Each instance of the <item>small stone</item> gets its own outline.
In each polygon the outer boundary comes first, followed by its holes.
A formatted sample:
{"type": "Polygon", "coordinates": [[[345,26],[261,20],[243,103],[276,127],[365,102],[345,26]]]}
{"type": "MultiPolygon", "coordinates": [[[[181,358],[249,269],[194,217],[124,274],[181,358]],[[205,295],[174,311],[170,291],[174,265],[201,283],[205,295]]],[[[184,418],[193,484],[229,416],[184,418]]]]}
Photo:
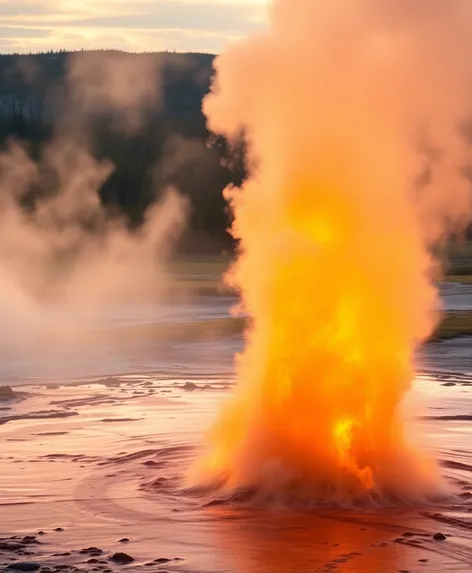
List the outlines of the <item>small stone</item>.
{"type": "Polygon", "coordinates": [[[125,564],[130,563],[134,561],[134,558],[127,554],[122,552],[118,552],[113,554],[109,559],[119,564],[125,564]]]}
{"type": "Polygon", "coordinates": [[[95,564],[99,563],[99,560],[96,558],[94,557],[89,559],[85,562],[91,564],[95,564]]]}
{"type": "Polygon", "coordinates": [[[61,527],[56,527],[54,531],[59,532],[61,532],[65,530],[61,527]]]}
{"type": "Polygon", "coordinates": [[[441,384],[442,386],[447,387],[452,387],[456,386],[456,383],[452,382],[448,382],[441,384]]]}
{"type": "Polygon", "coordinates": [[[23,546],[21,543],[9,541],[0,541],[0,550],[11,551],[15,551],[23,548],[23,546]]]}
{"type": "Polygon", "coordinates": [[[45,535],[45,532],[41,530],[37,532],[37,535],[45,535]]]}
{"type": "Polygon", "coordinates": [[[119,542],[122,543],[126,543],[130,542],[130,539],[125,537],[125,538],[120,539],[119,542]]]}
{"type": "Polygon", "coordinates": [[[40,563],[34,562],[17,562],[11,564],[7,566],[7,569],[21,571],[35,571],[39,570],[41,567],[40,563]]]}
{"type": "Polygon", "coordinates": [[[187,382],[181,387],[186,391],[192,391],[197,389],[198,387],[195,383],[191,382],[187,382]]]}
{"type": "Polygon", "coordinates": [[[159,558],[154,561],[154,562],[160,564],[162,564],[167,563],[171,561],[171,559],[165,558],[159,558]]]}
{"type": "Polygon", "coordinates": [[[17,396],[16,394],[10,386],[0,386],[0,400],[9,400],[14,398],[17,396]]]}
{"type": "Polygon", "coordinates": [[[418,559],[418,562],[425,563],[429,561],[428,559],[424,558],[420,559],[418,559]]]}
{"type": "Polygon", "coordinates": [[[409,538],[409,537],[413,537],[414,535],[414,533],[410,532],[406,532],[402,534],[402,537],[409,538]]]}
{"type": "Polygon", "coordinates": [[[442,541],[446,540],[446,536],[440,532],[437,533],[433,535],[433,539],[437,541],[442,541]]]}
{"type": "Polygon", "coordinates": [[[100,555],[104,552],[99,548],[95,547],[88,547],[90,548],[85,548],[79,551],[79,553],[84,554],[95,554],[92,556],[100,555]]]}

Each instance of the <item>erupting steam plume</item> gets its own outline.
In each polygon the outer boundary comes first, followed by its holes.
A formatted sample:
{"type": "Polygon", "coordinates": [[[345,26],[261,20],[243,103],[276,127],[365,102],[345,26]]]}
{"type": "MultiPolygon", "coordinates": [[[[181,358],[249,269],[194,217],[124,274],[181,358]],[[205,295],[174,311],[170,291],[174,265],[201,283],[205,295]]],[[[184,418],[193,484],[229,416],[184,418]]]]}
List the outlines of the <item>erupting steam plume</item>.
{"type": "Polygon", "coordinates": [[[463,228],[471,209],[470,181],[463,175],[471,150],[459,128],[472,109],[471,89],[472,8],[468,0],[276,0],[271,7],[267,31],[230,47],[216,62],[216,80],[204,107],[212,131],[237,139],[243,132],[247,142],[251,174],[242,189],[227,189],[226,194],[234,213],[233,235],[240,243],[239,256],[227,279],[241,291],[243,308],[252,317],[244,352],[238,358],[239,386],[210,433],[208,453],[201,461],[200,478],[232,491],[250,489],[265,499],[282,498],[318,502],[351,503],[368,499],[381,501],[420,501],[441,490],[435,466],[407,442],[398,409],[414,378],[414,352],[437,324],[438,295],[433,280],[437,265],[431,253],[440,240],[463,228]]]}

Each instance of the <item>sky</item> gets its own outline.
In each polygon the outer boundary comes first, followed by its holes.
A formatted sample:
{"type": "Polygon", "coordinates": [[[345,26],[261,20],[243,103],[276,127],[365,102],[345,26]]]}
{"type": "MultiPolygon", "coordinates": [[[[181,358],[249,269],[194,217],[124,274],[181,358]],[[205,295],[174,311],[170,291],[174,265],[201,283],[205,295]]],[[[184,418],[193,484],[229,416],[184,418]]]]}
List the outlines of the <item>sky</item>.
{"type": "Polygon", "coordinates": [[[238,39],[263,26],[268,0],[0,0],[0,53],[40,51],[52,49],[81,49],[110,48],[132,51],[157,51],[162,50],[220,52],[227,43],[238,39]]]}

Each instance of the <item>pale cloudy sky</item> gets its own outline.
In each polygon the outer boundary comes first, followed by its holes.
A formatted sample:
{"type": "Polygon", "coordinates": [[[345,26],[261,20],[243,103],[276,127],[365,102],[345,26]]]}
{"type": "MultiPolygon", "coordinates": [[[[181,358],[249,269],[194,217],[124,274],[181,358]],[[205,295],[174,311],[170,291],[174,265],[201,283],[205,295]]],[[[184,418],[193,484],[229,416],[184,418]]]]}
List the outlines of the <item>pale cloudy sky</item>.
{"type": "Polygon", "coordinates": [[[238,38],[263,25],[268,0],[0,0],[0,52],[24,52],[64,48],[69,49],[116,48],[132,51],[163,50],[219,52],[227,42],[238,38]]]}

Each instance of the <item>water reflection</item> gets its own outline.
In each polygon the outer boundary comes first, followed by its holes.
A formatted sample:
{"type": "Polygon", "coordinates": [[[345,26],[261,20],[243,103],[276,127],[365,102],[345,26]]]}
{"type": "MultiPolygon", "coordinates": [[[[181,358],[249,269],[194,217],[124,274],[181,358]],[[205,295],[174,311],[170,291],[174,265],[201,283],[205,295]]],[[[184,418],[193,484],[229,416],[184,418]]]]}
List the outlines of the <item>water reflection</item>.
{"type": "Polygon", "coordinates": [[[235,515],[234,511],[219,509],[212,511],[213,517],[217,518],[213,533],[215,550],[219,553],[219,558],[230,571],[241,573],[285,573],[293,571],[298,573],[338,571],[348,572],[381,573],[397,572],[417,561],[420,549],[394,541],[406,530],[402,521],[407,521],[408,516],[404,514],[402,518],[394,514],[380,515],[359,515],[334,511],[323,511],[308,515],[290,512],[275,512],[271,514],[243,514],[235,515]]]}

